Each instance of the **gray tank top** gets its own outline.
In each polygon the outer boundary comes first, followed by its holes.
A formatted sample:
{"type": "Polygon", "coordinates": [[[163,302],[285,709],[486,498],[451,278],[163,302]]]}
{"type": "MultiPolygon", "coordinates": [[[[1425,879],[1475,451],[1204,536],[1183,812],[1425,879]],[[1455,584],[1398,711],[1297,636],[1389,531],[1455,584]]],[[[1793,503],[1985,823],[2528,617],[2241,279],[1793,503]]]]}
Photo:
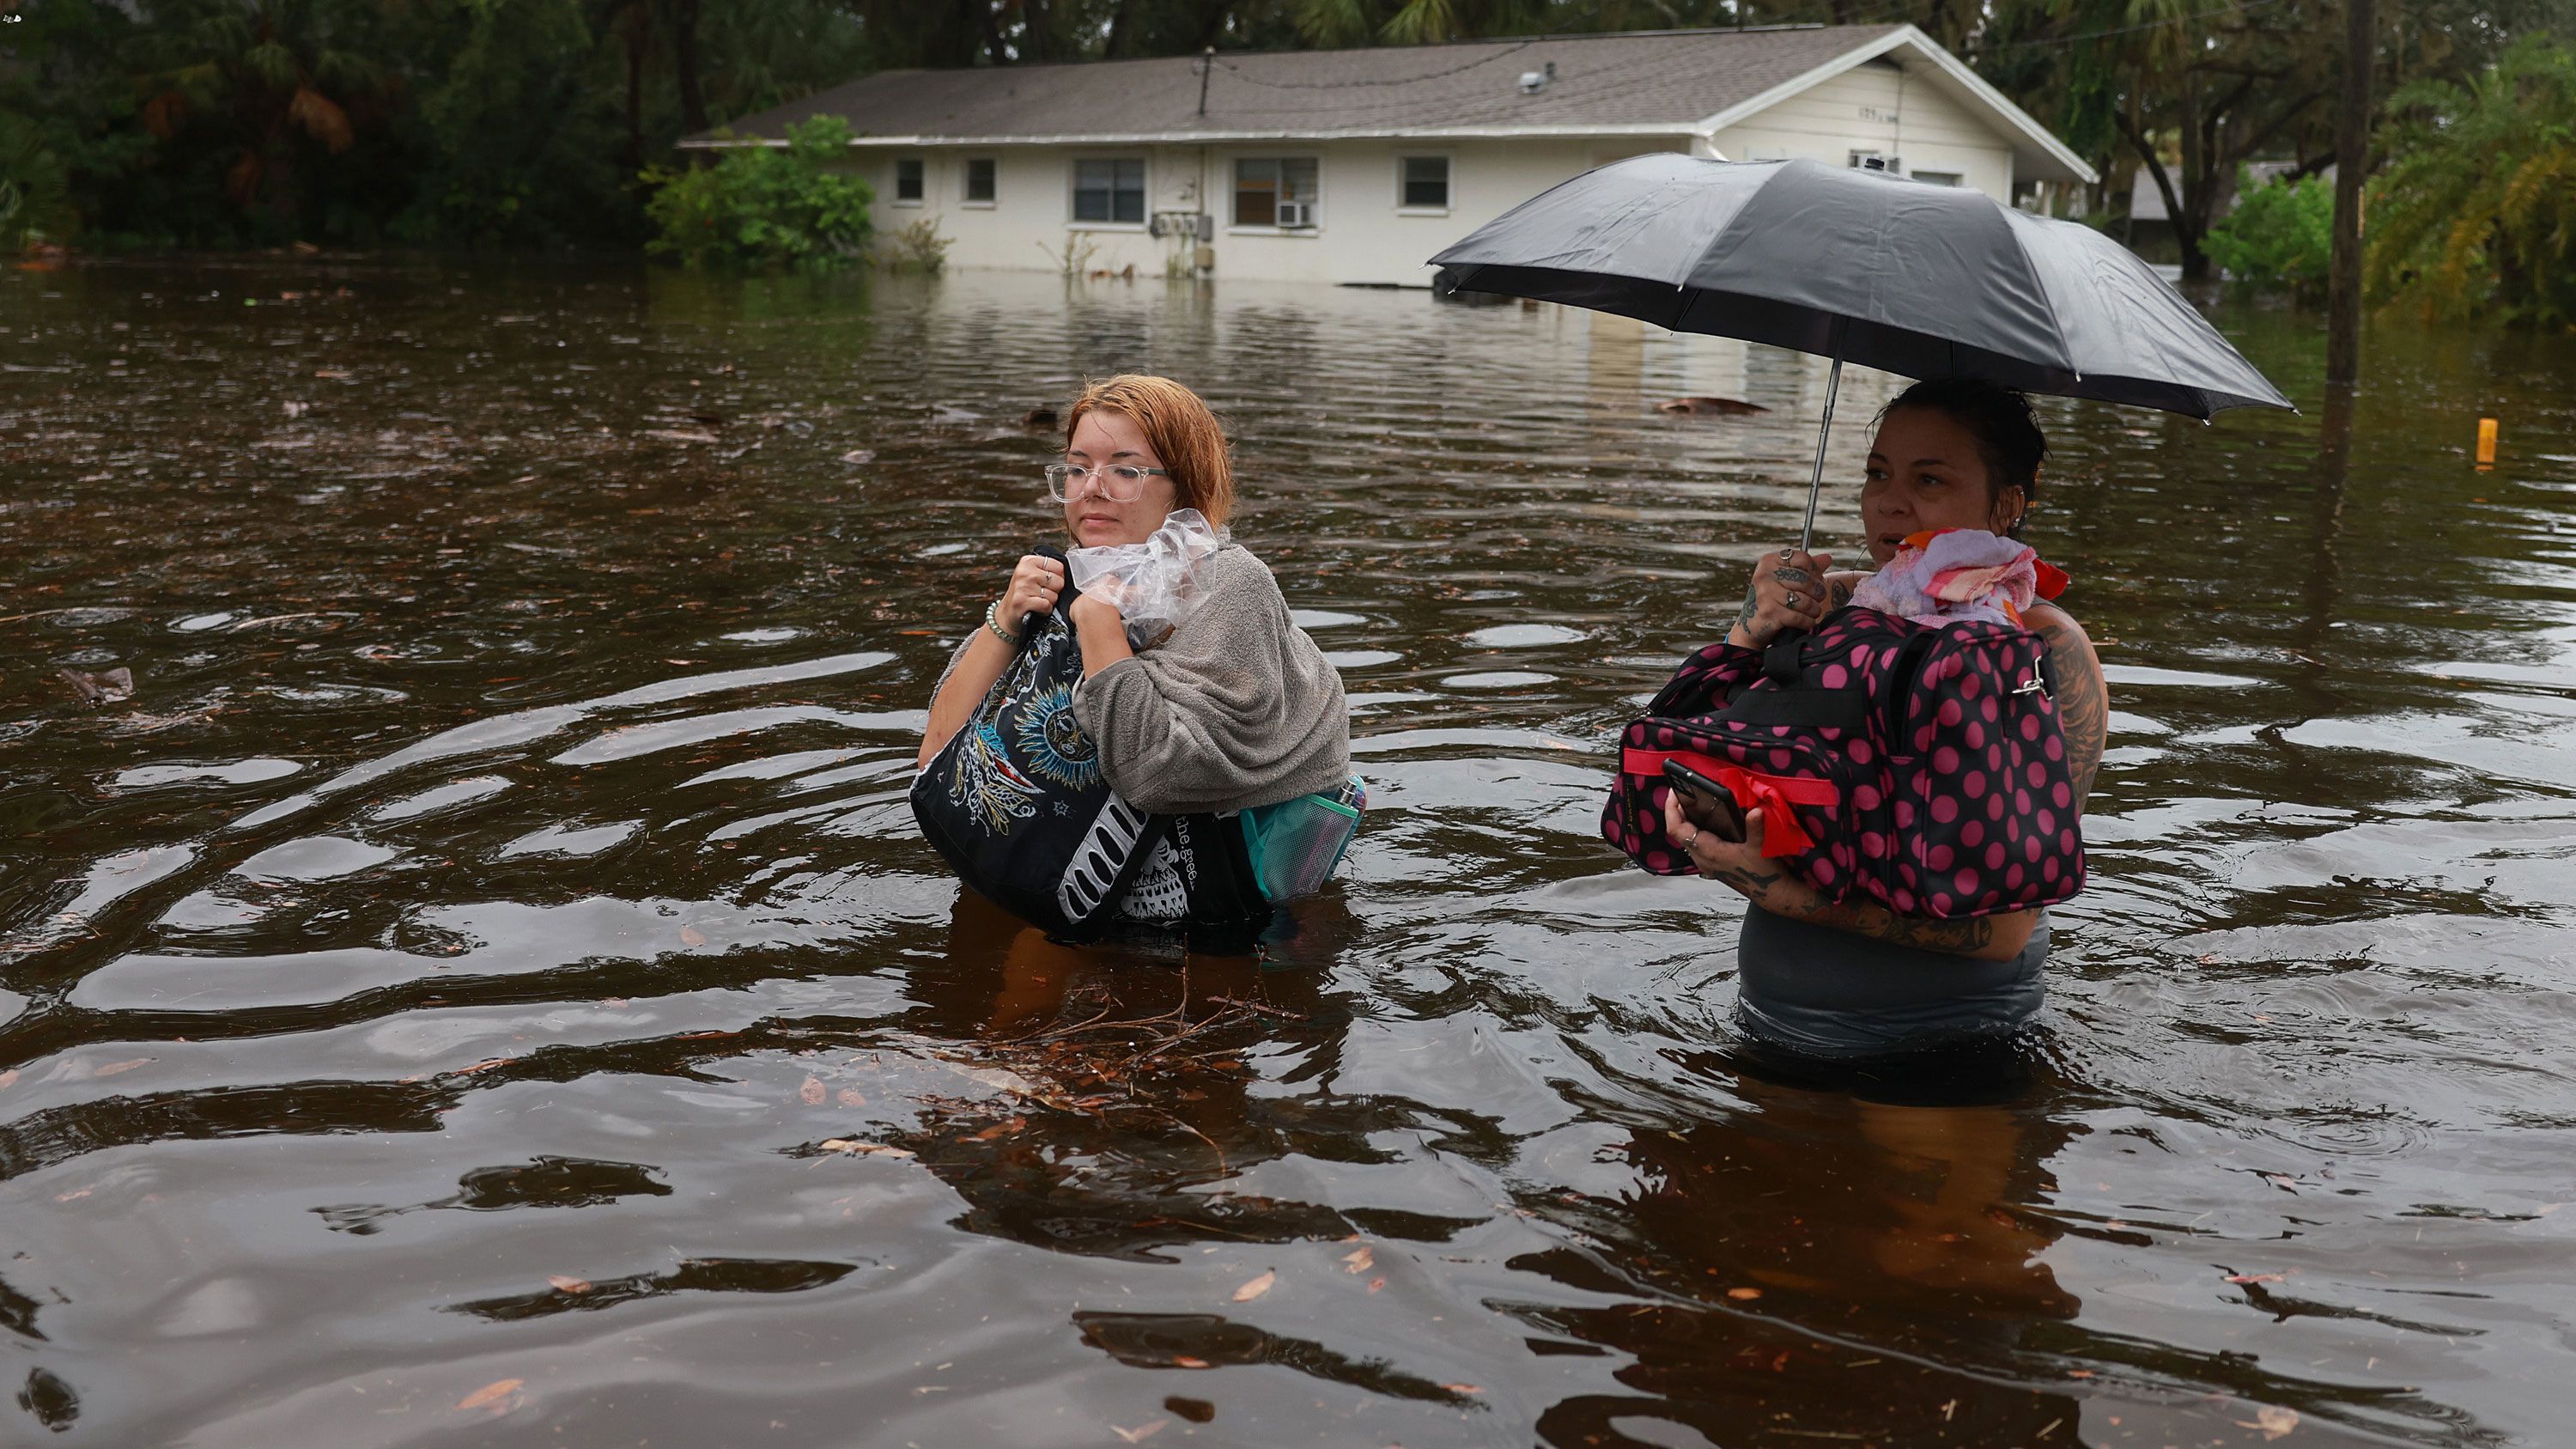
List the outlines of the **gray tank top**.
{"type": "Polygon", "coordinates": [[[1739,1019],[1754,1037],[1771,1045],[1818,1056],[1853,1057],[1912,1052],[2007,1036],[2034,1018],[2044,1000],[2042,969],[2050,939],[2048,916],[2043,909],[2024,950],[2012,961],[1992,962],[1905,947],[1748,907],[1738,941],[1739,1019]]]}

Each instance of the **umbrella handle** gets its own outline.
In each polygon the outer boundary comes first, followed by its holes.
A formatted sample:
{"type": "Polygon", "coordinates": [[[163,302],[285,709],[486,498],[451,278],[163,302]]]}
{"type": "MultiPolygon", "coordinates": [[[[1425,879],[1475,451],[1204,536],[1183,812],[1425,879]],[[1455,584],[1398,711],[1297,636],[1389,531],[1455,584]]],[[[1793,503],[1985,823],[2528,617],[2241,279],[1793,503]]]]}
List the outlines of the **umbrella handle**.
{"type": "Polygon", "coordinates": [[[1813,530],[1820,497],[1822,476],[1843,363],[1847,319],[1839,316],[1834,319],[1832,331],[1832,359],[1827,395],[1824,404],[1809,495],[1800,537],[1799,550],[1805,553],[1811,550],[1813,530]]]}

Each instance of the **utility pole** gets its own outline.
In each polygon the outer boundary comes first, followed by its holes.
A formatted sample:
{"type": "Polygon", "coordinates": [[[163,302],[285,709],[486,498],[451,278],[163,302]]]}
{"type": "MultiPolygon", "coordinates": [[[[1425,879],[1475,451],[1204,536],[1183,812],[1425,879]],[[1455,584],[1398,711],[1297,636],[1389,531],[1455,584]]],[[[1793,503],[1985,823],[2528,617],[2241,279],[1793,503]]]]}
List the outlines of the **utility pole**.
{"type": "Polygon", "coordinates": [[[2362,252],[2362,191],[2367,166],[2375,52],[2374,0],[2342,0],[2347,9],[2347,47],[2343,79],[2343,106],[2338,129],[2335,196],[2329,267],[2329,329],[2326,376],[2329,387],[2357,385],[2360,367],[2362,252]]]}

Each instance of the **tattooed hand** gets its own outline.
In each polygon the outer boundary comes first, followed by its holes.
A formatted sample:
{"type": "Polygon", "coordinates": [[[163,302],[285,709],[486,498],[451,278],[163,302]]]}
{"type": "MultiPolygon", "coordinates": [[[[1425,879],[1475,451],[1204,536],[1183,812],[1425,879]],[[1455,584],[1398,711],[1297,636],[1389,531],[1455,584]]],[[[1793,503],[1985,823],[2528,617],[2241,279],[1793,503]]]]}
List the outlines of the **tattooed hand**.
{"type": "Polygon", "coordinates": [[[1729,642],[1760,648],[1784,630],[1813,628],[1833,606],[1833,591],[1825,580],[1832,556],[1787,549],[1766,552],[1754,561],[1745,598],[1728,633],[1729,642]]]}

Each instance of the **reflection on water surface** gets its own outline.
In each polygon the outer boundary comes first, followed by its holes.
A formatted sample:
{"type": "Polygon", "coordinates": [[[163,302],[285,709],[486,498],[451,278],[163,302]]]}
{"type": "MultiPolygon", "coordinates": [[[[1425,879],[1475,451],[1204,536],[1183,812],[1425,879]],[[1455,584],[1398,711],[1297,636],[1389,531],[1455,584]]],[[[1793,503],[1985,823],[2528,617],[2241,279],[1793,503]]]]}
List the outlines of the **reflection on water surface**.
{"type": "MultiPolygon", "coordinates": [[[[1794,530],[1820,364],[1563,312],[1441,308],[1419,294],[1063,285],[1037,276],[730,285],[596,268],[510,273],[253,264],[13,274],[0,288],[9,837],[0,979],[0,1325],[16,1350],[10,1439],[131,1444],[749,1443],[2094,1444],[2552,1442],[2570,1366],[2576,814],[2576,427],[2566,342],[2382,331],[2348,452],[2320,454],[2313,416],[2183,420],[2060,404],[2037,534],[2106,654],[2117,713],[2094,821],[2096,886],[2061,913],[2045,1029],[2000,1073],[1823,1084],[1748,1057],[1731,1027],[1730,897],[1629,871],[1593,836],[1610,732],[1734,603],[1743,557],[1794,530]],[[959,894],[912,832],[902,791],[934,672],[1044,518],[1028,411],[1117,368],[1161,369],[1201,385],[1238,433],[1251,541],[1347,676],[1374,806],[1349,876],[1266,961],[1055,948],[959,894]],[[124,667],[133,699],[86,706],[56,673],[124,667]],[[2507,457],[2481,474],[2464,457],[2478,414],[2503,415],[2507,457]],[[1659,414],[1679,396],[1748,398],[1757,417],[1659,414]]],[[[2228,310],[2220,320],[2313,414],[2321,341],[2308,317],[2228,310]]]]}

